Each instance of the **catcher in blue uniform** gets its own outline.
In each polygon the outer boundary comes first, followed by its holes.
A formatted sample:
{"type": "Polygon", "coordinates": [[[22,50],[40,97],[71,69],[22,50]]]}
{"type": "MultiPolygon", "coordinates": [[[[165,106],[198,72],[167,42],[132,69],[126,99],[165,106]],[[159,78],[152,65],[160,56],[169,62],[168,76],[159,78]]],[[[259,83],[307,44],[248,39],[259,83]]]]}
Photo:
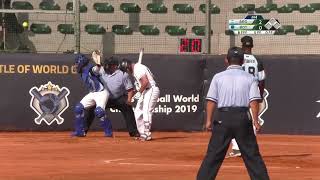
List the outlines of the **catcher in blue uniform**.
{"type": "Polygon", "coordinates": [[[75,66],[77,71],[80,75],[82,81],[85,85],[89,91],[89,93],[83,97],[81,101],[77,103],[74,110],[75,114],[75,130],[72,134],[73,136],[82,137],[86,136],[85,129],[85,114],[84,116],[85,109],[95,106],[94,113],[96,117],[100,119],[100,124],[104,130],[105,136],[109,137],[113,137],[112,126],[111,121],[107,118],[106,114],[105,109],[109,96],[108,91],[104,88],[103,83],[101,83],[99,78],[99,74],[95,73],[95,69],[100,67],[100,61],[94,60],[96,66],[90,63],[88,58],[82,54],[78,54],[75,59],[75,66]]]}

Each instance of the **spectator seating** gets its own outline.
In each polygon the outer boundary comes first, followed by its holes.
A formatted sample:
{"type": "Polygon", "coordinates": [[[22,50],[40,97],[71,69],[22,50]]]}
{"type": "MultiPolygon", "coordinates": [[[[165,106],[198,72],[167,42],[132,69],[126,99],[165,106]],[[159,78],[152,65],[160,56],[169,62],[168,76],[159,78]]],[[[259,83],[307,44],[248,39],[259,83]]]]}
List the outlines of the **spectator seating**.
{"type": "Polygon", "coordinates": [[[177,12],[177,13],[186,14],[190,14],[194,13],[194,9],[191,5],[187,4],[174,4],[173,6],[173,10],[177,12]]]}
{"type": "Polygon", "coordinates": [[[104,27],[98,24],[87,24],[85,27],[85,31],[89,34],[104,34],[106,31],[104,27]]]}
{"type": "Polygon", "coordinates": [[[173,36],[186,35],[186,31],[187,29],[180,26],[177,26],[170,25],[166,26],[165,30],[169,35],[173,36]]]}
{"type": "Polygon", "coordinates": [[[27,1],[15,1],[12,3],[12,7],[13,9],[24,10],[32,10],[34,9],[31,3],[27,1]]]}
{"type": "MultiPolygon", "coordinates": [[[[217,5],[213,4],[211,6],[211,14],[220,14],[220,10],[221,11],[219,7],[217,5]]],[[[206,13],[206,4],[202,4],[199,6],[199,10],[204,13],[206,13]]]]}
{"type": "MultiPolygon", "coordinates": [[[[80,13],[86,13],[87,11],[88,10],[86,5],[84,4],[80,4],[80,13]]],[[[66,6],[66,9],[70,11],[74,10],[73,9],[73,2],[68,2],[66,6]]]]}
{"type": "Polygon", "coordinates": [[[55,3],[51,3],[47,1],[43,1],[39,4],[39,8],[42,10],[60,10],[60,6],[59,5],[55,3]]]}
{"type": "Polygon", "coordinates": [[[163,3],[149,3],[147,6],[147,10],[151,13],[167,13],[168,9],[163,3]]]}
{"type": "Polygon", "coordinates": [[[96,11],[98,13],[112,13],[114,12],[114,8],[111,4],[107,3],[94,3],[93,7],[96,11]]]}
{"type": "Polygon", "coordinates": [[[120,8],[123,12],[128,13],[140,13],[141,9],[138,4],[134,3],[122,3],[120,6],[120,8]]]}
{"type": "Polygon", "coordinates": [[[244,4],[238,7],[234,8],[233,7],[233,12],[236,13],[248,13],[250,11],[254,11],[255,9],[255,4],[244,4]]]}
{"type": "Polygon", "coordinates": [[[57,28],[57,29],[60,33],[67,34],[74,34],[74,28],[72,24],[59,24],[57,28]]]}
{"type": "Polygon", "coordinates": [[[51,29],[48,25],[44,24],[39,24],[33,23],[32,25],[31,23],[30,30],[31,31],[36,34],[49,34],[51,33],[51,29]]]}
{"type": "Polygon", "coordinates": [[[112,28],[112,32],[116,33],[114,34],[123,35],[130,35],[134,32],[133,31],[129,26],[125,25],[113,25],[112,28]]]}
{"type": "Polygon", "coordinates": [[[146,35],[158,35],[160,34],[160,30],[155,26],[151,25],[142,25],[140,26],[139,27],[139,32],[140,30],[141,34],[146,35]]]}

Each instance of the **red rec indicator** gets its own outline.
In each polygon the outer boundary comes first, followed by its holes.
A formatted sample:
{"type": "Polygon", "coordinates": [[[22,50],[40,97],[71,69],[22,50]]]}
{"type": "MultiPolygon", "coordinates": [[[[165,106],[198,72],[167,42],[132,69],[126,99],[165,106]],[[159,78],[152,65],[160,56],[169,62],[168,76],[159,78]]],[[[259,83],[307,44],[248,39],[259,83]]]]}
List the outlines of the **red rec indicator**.
{"type": "Polygon", "coordinates": [[[200,53],[202,49],[202,39],[197,39],[185,38],[181,38],[180,40],[180,44],[179,51],[182,53],[187,52],[196,53],[200,53]]]}

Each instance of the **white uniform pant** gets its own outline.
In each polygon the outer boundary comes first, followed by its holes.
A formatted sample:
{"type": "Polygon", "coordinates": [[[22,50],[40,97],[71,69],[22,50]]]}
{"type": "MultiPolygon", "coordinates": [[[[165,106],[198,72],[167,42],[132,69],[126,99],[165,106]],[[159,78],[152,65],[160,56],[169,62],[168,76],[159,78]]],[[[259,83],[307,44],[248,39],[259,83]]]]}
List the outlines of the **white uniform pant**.
{"type": "Polygon", "coordinates": [[[105,90],[98,92],[91,92],[89,93],[85,96],[83,98],[80,102],[84,107],[85,109],[93,106],[100,107],[104,110],[106,106],[109,97],[109,93],[105,88],[105,90]]]}
{"type": "MultiPolygon", "coordinates": [[[[234,138],[231,140],[232,148],[231,146],[232,150],[240,150],[240,149],[235,139],[234,138]]],[[[256,129],[253,124],[254,133],[256,136],[256,129]]]]}
{"type": "Polygon", "coordinates": [[[140,135],[151,136],[151,134],[150,129],[151,131],[152,117],[153,111],[157,103],[160,93],[159,87],[153,86],[151,88],[144,91],[138,101],[134,112],[138,131],[139,131],[140,135]]]}

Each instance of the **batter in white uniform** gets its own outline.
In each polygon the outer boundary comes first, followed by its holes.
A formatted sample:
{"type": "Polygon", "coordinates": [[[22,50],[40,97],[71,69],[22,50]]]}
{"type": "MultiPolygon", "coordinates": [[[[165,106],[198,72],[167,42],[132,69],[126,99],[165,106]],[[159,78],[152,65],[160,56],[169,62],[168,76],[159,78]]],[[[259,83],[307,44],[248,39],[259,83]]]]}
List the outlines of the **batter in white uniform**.
{"type": "Polygon", "coordinates": [[[152,73],[148,67],[142,64],[138,63],[133,63],[128,60],[124,60],[121,64],[121,69],[125,70],[129,73],[132,74],[139,85],[139,90],[138,88],[135,97],[138,101],[135,110],[135,115],[137,127],[140,134],[141,135],[139,139],[143,141],[148,141],[152,139],[151,134],[152,117],[153,111],[156,105],[160,94],[160,90],[157,86],[152,73]]]}

